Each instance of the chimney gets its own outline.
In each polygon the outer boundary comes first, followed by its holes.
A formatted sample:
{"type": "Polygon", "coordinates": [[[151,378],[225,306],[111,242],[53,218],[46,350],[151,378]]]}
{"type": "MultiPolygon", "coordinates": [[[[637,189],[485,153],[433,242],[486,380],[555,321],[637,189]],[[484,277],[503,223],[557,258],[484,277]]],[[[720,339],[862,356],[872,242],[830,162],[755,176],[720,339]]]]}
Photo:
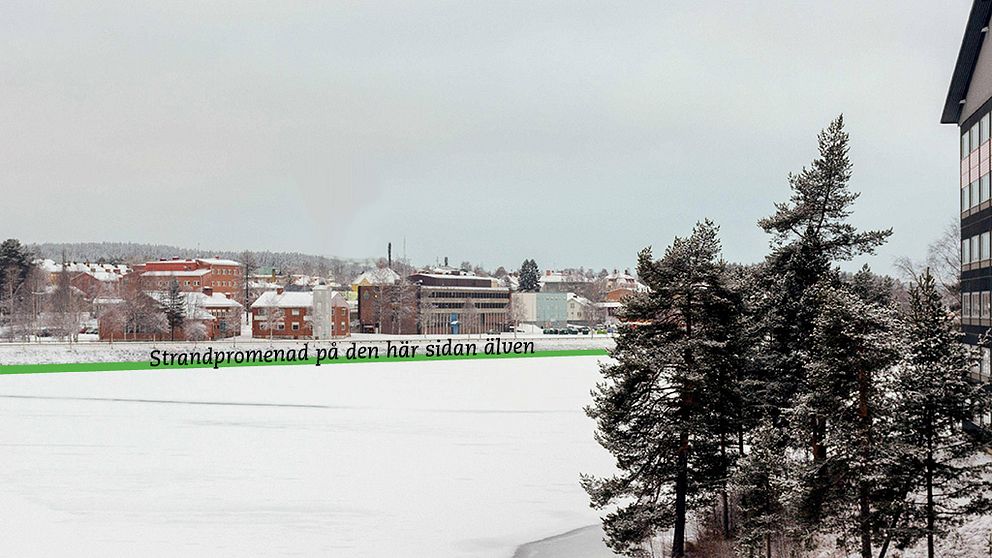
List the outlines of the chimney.
{"type": "Polygon", "coordinates": [[[278,295],[282,295],[284,292],[284,288],[281,286],[280,286],[276,288],[276,292],[278,295]]]}
{"type": "Polygon", "coordinates": [[[225,293],[225,295],[227,298],[228,299],[233,299],[233,293],[227,292],[229,293],[225,293]]]}
{"type": "Polygon", "coordinates": [[[212,287],[208,286],[204,286],[202,289],[202,293],[207,296],[212,296],[213,292],[213,291],[212,287]]]}
{"type": "Polygon", "coordinates": [[[448,258],[446,255],[444,258],[444,267],[448,267],[448,258]]]}
{"type": "Polygon", "coordinates": [[[392,268],[391,247],[391,243],[390,241],[387,245],[387,265],[390,269],[392,268]]]}

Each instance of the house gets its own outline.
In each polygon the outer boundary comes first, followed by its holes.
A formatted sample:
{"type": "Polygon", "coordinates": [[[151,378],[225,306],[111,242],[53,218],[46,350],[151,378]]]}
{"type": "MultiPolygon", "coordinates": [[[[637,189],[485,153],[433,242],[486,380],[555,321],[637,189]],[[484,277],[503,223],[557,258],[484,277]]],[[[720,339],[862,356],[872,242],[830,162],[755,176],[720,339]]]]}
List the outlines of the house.
{"type": "Polygon", "coordinates": [[[544,274],[539,278],[540,292],[554,292],[563,293],[579,291],[585,288],[591,281],[579,272],[571,270],[561,271],[546,270],[544,274]]]}
{"type": "Polygon", "coordinates": [[[331,339],[350,335],[351,311],[349,303],[341,293],[331,290],[330,286],[324,285],[319,285],[313,288],[313,312],[312,317],[313,335],[314,339],[331,339]]]}
{"type": "Polygon", "coordinates": [[[67,262],[61,265],[50,259],[38,259],[32,263],[48,274],[50,283],[54,285],[58,283],[60,274],[64,271],[69,275],[70,284],[81,292],[87,301],[102,296],[113,296],[119,292],[122,279],[130,272],[130,268],[123,264],[114,264],[82,262],[67,262]]]}
{"type": "Polygon", "coordinates": [[[281,338],[302,339],[313,337],[313,329],[311,321],[311,314],[313,310],[314,296],[313,291],[285,291],[281,286],[274,290],[266,291],[250,306],[252,319],[252,337],[261,338],[270,338],[277,337],[281,338]]]}
{"type": "Polygon", "coordinates": [[[217,258],[185,259],[173,258],[147,262],[137,269],[143,290],[168,290],[172,281],[176,280],[183,291],[198,292],[204,287],[210,287],[214,292],[235,294],[241,289],[243,270],[240,263],[236,261],[217,258]]]}
{"type": "Polygon", "coordinates": [[[598,309],[591,301],[586,298],[571,292],[567,294],[567,314],[569,323],[585,323],[588,325],[595,325],[601,312],[598,309]]]}
{"type": "Polygon", "coordinates": [[[103,341],[126,340],[188,340],[193,339],[214,340],[240,335],[241,315],[242,306],[227,294],[215,293],[208,287],[201,292],[182,292],[183,324],[172,333],[165,320],[164,313],[169,296],[167,291],[132,292],[128,298],[110,297],[98,297],[93,303],[100,308],[98,321],[99,337],[103,341]]]}
{"type": "Polygon", "coordinates": [[[618,273],[615,269],[613,273],[609,274],[604,278],[605,288],[607,292],[619,289],[625,289],[632,292],[648,292],[648,287],[639,281],[626,270],[622,273],[618,273]]]}

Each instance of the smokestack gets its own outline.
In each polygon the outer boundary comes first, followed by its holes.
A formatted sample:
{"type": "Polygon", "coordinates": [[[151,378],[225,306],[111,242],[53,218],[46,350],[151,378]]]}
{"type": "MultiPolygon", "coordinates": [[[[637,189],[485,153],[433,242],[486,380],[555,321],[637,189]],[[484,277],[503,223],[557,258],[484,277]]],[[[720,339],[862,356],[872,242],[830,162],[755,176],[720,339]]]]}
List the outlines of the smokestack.
{"type": "Polygon", "coordinates": [[[391,243],[390,241],[387,245],[387,264],[390,269],[391,269],[392,265],[391,252],[391,243]]]}
{"type": "Polygon", "coordinates": [[[448,258],[446,255],[444,258],[444,267],[448,267],[448,258]]]}

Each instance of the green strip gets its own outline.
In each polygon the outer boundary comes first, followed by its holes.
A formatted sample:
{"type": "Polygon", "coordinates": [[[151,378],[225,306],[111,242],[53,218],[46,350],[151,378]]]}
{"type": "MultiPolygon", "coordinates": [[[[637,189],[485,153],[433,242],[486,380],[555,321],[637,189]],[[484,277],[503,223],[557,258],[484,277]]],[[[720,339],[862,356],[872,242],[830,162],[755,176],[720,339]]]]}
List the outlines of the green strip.
{"type": "MultiPolygon", "coordinates": [[[[152,367],[150,362],[139,361],[137,362],[117,362],[5,365],[0,365],[0,375],[11,374],[30,374],[76,372],[134,371],[135,370],[150,371],[166,369],[212,369],[214,364],[161,365],[152,367]]],[[[511,353],[491,355],[487,354],[478,354],[474,356],[440,356],[428,357],[424,355],[418,355],[412,358],[388,357],[348,360],[344,358],[322,362],[321,366],[339,364],[375,362],[388,362],[483,359],[551,357],[590,356],[604,356],[608,354],[607,349],[580,349],[576,350],[550,350],[524,354],[515,354],[511,353]]],[[[305,360],[272,362],[222,363],[219,368],[255,366],[316,365],[316,357],[305,360]]]]}

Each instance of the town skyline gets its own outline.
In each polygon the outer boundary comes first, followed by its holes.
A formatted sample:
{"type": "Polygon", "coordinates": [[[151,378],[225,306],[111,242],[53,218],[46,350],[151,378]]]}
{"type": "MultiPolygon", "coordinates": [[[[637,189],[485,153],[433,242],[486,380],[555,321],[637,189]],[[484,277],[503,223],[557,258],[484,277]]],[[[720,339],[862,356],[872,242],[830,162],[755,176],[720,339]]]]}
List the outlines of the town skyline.
{"type": "Polygon", "coordinates": [[[787,178],[815,155],[815,134],[839,113],[845,113],[852,139],[853,187],[863,193],[852,218],[861,227],[894,227],[894,236],[870,262],[877,271],[891,273],[896,257],[919,257],[956,213],[947,195],[955,169],[952,130],[939,124],[939,113],[968,2],[956,0],[941,10],[917,9],[900,2],[856,3],[771,2],[716,11],[689,2],[611,7],[554,2],[528,6],[376,3],[356,6],[237,6],[221,2],[192,7],[166,2],[150,6],[102,4],[83,19],[73,3],[13,4],[0,28],[11,45],[0,67],[16,79],[0,91],[0,111],[8,131],[1,143],[4,236],[35,243],[84,238],[200,246],[207,250],[265,249],[361,258],[406,239],[408,258],[424,263],[446,255],[459,261],[484,252],[486,266],[533,258],[546,267],[631,267],[638,249],[663,245],[706,216],[721,226],[727,260],[749,263],[761,260],[769,241],[755,223],[788,195],[787,178]]]}

